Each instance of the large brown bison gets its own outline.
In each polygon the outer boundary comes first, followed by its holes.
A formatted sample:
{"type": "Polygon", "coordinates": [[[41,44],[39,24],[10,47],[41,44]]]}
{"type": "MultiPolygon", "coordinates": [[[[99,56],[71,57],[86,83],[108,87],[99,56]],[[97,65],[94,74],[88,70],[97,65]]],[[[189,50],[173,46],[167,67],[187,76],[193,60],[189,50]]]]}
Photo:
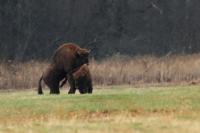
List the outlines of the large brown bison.
{"type": "Polygon", "coordinates": [[[66,82],[68,77],[68,81],[70,85],[70,91],[67,93],[72,94],[74,94],[77,88],[81,94],[90,93],[92,93],[93,89],[92,84],[92,80],[90,72],[87,64],[83,64],[83,65],[76,69],[74,69],[72,74],[70,73],[62,83],[60,87],[62,87],[66,82]]]}
{"type": "MultiPolygon", "coordinates": [[[[60,81],[62,80],[75,69],[86,63],[87,65],[88,61],[89,51],[86,49],[81,48],[77,45],[72,43],[66,43],[68,44],[64,44],[59,47],[58,48],[55,52],[53,56],[52,61],[48,68],[46,70],[42,75],[39,81],[38,90],[38,94],[43,94],[41,83],[42,81],[42,79],[45,83],[50,89],[50,94],[58,94],[60,93],[59,86],[60,81]]],[[[68,91],[71,92],[71,89],[68,91]]]]}

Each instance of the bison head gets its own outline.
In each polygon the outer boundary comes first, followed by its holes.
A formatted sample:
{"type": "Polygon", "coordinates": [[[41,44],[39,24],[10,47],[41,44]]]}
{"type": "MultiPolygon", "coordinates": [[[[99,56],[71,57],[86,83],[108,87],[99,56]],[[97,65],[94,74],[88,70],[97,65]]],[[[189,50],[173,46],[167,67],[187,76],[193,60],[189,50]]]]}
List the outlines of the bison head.
{"type": "Polygon", "coordinates": [[[75,62],[76,66],[82,66],[80,65],[87,63],[85,64],[89,64],[89,56],[90,50],[85,49],[81,49],[77,51],[76,55],[77,59],[76,57],[76,64],[75,62]]]}

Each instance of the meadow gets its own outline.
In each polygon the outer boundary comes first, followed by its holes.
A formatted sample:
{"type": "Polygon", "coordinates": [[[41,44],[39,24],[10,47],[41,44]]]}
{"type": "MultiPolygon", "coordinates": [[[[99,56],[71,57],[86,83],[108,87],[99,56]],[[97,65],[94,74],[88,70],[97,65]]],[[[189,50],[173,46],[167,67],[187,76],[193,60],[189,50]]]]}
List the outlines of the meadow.
{"type": "Polygon", "coordinates": [[[45,90],[45,95],[41,96],[37,94],[35,89],[23,90],[11,90],[1,91],[0,96],[0,133],[52,133],[103,133],[130,133],[134,132],[139,133],[175,133],[179,132],[184,133],[200,133],[200,86],[195,85],[189,86],[158,87],[143,87],[137,88],[127,85],[122,85],[118,86],[96,86],[93,95],[82,95],[78,94],[74,95],[67,95],[67,90],[63,88],[60,95],[49,95],[49,90],[45,90]]]}
{"type": "Polygon", "coordinates": [[[67,133],[103,133],[130,133],[134,132],[143,133],[178,133],[176,132],[186,133],[190,132],[195,133],[200,133],[200,84],[200,54],[184,55],[169,55],[161,57],[151,56],[152,55],[131,57],[116,55],[103,60],[98,60],[91,59],[89,65],[92,76],[94,87],[94,93],[91,95],[67,95],[67,90],[68,86],[63,87],[60,95],[49,95],[49,91],[43,83],[45,90],[45,95],[39,97],[36,90],[39,78],[44,70],[49,65],[49,61],[35,61],[33,60],[25,62],[5,61],[0,61],[0,133],[36,133],[67,133]]]}

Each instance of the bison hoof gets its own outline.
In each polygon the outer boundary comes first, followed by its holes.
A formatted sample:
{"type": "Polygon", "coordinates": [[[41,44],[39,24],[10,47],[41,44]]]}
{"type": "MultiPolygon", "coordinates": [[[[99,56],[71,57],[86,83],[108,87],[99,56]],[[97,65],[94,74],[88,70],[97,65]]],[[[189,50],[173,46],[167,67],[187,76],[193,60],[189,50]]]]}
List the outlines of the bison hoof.
{"type": "Polygon", "coordinates": [[[43,92],[38,92],[38,95],[43,95],[43,92]]]}

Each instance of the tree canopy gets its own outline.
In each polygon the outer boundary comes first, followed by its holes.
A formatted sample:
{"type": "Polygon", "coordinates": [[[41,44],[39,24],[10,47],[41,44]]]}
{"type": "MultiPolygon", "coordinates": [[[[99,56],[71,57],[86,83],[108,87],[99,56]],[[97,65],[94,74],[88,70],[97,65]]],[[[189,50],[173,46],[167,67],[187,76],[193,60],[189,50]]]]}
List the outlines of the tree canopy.
{"type": "Polygon", "coordinates": [[[0,58],[3,59],[19,60],[40,59],[45,59],[50,57],[55,49],[61,44],[67,42],[75,42],[81,46],[92,50],[92,56],[96,58],[103,58],[117,53],[131,56],[147,54],[164,55],[171,51],[177,53],[194,53],[200,51],[200,1],[198,0],[55,0],[0,0],[0,58]]]}

